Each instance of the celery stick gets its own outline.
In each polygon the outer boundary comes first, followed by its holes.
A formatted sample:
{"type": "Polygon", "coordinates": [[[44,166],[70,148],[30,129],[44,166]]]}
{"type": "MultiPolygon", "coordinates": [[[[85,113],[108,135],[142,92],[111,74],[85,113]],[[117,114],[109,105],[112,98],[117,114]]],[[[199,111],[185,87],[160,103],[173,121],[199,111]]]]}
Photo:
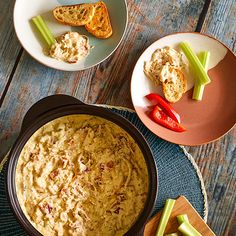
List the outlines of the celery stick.
{"type": "Polygon", "coordinates": [[[156,236],[163,236],[164,234],[165,229],[167,224],[173,208],[175,203],[175,200],[173,199],[167,199],[163,210],[159,224],[157,229],[156,236]]]}
{"type": "Polygon", "coordinates": [[[206,86],[200,83],[196,82],[194,86],[193,94],[192,99],[200,101],[202,100],[204,89],[205,87],[206,86]]]}
{"type": "Polygon", "coordinates": [[[167,234],[164,236],[178,236],[178,233],[172,233],[171,234],[167,234]]]}
{"type": "MultiPolygon", "coordinates": [[[[198,78],[196,78],[196,81],[194,87],[192,99],[199,100],[199,101],[202,100],[204,89],[205,85],[198,81],[198,78]]],[[[206,51],[202,52],[201,51],[198,55],[198,57],[206,72],[207,72],[208,68],[209,61],[210,57],[210,52],[206,51]]]]}
{"type": "Polygon", "coordinates": [[[201,234],[188,222],[184,221],[178,228],[178,230],[184,234],[186,236],[201,236],[201,234]]]}
{"type": "Polygon", "coordinates": [[[48,45],[50,47],[55,41],[55,39],[51,33],[49,29],[43,20],[41,16],[36,16],[38,17],[33,17],[32,20],[35,25],[48,45]]]}
{"type": "Polygon", "coordinates": [[[51,42],[51,44],[55,43],[55,39],[50,31],[48,27],[41,16],[39,15],[36,17],[43,28],[48,37],[51,42]]]}
{"type": "Polygon", "coordinates": [[[210,52],[208,51],[202,51],[204,52],[200,52],[198,55],[198,57],[205,70],[207,69],[205,68],[209,68],[208,67],[210,56],[210,52]]]}
{"type": "Polygon", "coordinates": [[[179,44],[181,45],[180,46],[188,60],[190,64],[193,68],[200,82],[205,85],[206,84],[210,83],[210,81],[211,81],[198,58],[191,48],[187,42],[183,42],[179,44]]]}
{"type": "Polygon", "coordinates": [[[35,17],[33,18],[32,19],[33,24],[34,23],[38,30],[41,34],[44,39],[48,45],[49,46],[51,46],[51,43],[50,38],[49,40],[46,34],[39,23],[37,19],[35,17]]]}
{"type": "Polygon", "coordinates": [[[187,214],[182,214],[184,215],[178,215],[177,218],[179,224],[182,224],[184,221],[189,222],[189,220],[187,214]]]}

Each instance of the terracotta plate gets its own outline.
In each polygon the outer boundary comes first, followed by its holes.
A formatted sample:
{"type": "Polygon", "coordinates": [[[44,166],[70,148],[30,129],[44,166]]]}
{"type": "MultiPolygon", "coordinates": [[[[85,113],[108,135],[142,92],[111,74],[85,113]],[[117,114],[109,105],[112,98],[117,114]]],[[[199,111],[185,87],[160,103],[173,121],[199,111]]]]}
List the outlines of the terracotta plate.
{"type": "Polygon", "coordinates": [[[226,46],[217,40],[209,36],[197,33],[178,33],[163,37],[155,42],[146,49],[138,60],[134,69],[131,82],[131,96],[134,107],[139,117],[148,129],[160,137],[168,141],[179,144],[193,146],[208,143],[219,138],[231,129],[234,125],[236,121],[236,81],[235,77],[236,73],[236,57],[226,46]],[[210,60],[208,74],[212,82],[206,86],[202,101],[196,101],[191,99],[193,90],[192,88],[193,81],[191,73],[186,75],[188,78],[188,90],[179,101],[172,105],[180,115],[182,124],[187,130],[186,132],[178,133],[165,128],[157,124],[150,120],[147,114],[150,109],[151,104],[145,99],[145,95],[152,92],[162,94],[161,88],[154,85],[145,75],[143,71],[144,62],[150,60],[152,53],[158,48],[169,46],[179,50],[178,44],[183,41],[187,41],[192,47],[196,53],[203,51],[210,51],[211,55],[210,60]]]}

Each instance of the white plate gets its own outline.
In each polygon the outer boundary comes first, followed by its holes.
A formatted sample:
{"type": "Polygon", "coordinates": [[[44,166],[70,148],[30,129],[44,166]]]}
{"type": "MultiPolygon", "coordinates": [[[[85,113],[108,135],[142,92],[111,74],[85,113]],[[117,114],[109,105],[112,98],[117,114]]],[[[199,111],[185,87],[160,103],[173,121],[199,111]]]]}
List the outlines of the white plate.
{"type": "Polygon", "coordinates": [[[31,56],[41,63],[52,68],[68,71],[75,71],[87,69],[100,63],[103,61],[113,53],[120,43],[124,35],[127,24],[127,11],[126,0],[104,0],[105,3],[108,9],[113,29],[113,35],[107,39],[98,39],[86,31],[84,27],[72,27],[58,23],[54,18],[51,11],[56,7],[62,5],[69,5],[83,3],[94,3],[98,1],[94,0],[95,1],[87,0],[78,0],[80,1],[72,0],[16,0],[14,10],[14,25],[17,36],[22,45],[31,56]],[[86,58],[78,63],[74,64],[71,64],[54,59],[47,56],[43,53],[43,49],[46,45],[32,23],[31,18],[38,15],[41,15],[45,21],[54,36],[58,36],[63,33],[70,31],[76,31],[89,37],[90,43],[94,47],[86,58]]]}

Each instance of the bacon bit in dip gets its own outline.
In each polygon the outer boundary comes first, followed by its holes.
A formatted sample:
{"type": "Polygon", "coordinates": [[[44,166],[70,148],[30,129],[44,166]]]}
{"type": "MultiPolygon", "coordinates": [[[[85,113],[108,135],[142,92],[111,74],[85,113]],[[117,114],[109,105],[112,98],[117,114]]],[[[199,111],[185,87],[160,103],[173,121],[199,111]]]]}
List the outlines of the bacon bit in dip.
{"type": "Polygon", "coordinates": [[[118,206],[114,212],[115,214],[119,214],[119,212],[121,208],[119,207],[118,206]]]}
{"type": "Polygon", "coordinates": [[[100,163],[100,170],[103,171],[105,170],[105,164],[104,163],[100,163]]]}
{"type": "Polygon", "coordinates": [[[108,169],[109,168],[113,168],[114,164],[114,162],[113,161],[109,161],[107,164],[108,169]]]}
{"type": "Polygon", "coordinates": [[[58,176],[59,172],[58,170],[55,170],[50,173],[50,178],[53,180],[58,176]]]}

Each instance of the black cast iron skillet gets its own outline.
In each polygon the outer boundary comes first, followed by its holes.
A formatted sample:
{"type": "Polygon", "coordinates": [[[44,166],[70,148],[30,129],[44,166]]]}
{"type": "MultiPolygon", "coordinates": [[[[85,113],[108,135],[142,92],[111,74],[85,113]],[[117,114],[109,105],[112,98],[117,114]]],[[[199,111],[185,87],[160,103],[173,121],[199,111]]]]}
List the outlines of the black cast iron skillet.
{"type": "Polygon", "coordinates": [[[9,159],[7,171],[7,179],[6,186],[8,198],[12,209],[18,221],[29,235],[38,236],[42,236],[30,223],[25,216],[20,206],[16,195],[15,178],[15,172],[19,156],[24,145],[35,131],[50,121],[63,116],[75,114],[86,114],[98,116],[109,120],[118,125],[125,130],[132,136],[139,146],[145,158],[149,176],[149,190],[146,203],[143,211],[140,215],[136,222],[125,235],[128,236],[143,235],[145,225],[150,216],[156,199],[157,191],[157,169],[152,154],[148,145],[144,138],[141,134],[131,123],[121,116],[101,107],[89,105],[85,104],[73,97],[65,95],[52,95],[41,100],[32,106],[26,114],[23,120],[22,127],[19,136],[13,146],[9,155],[9,159]]]}

